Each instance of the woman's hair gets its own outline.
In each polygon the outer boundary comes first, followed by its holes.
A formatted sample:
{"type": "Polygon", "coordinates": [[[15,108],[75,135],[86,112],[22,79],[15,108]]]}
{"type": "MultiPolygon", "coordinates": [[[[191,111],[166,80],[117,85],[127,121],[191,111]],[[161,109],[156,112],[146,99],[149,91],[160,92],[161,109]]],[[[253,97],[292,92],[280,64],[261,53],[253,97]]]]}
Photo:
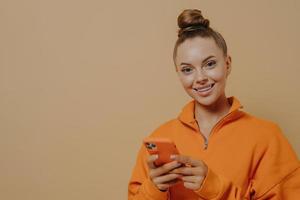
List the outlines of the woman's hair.
{"type": "Polygon", "coordinates": [[[204,18],[202,15],[201,11],[197,9],[186,9],[178,16],[177,21],[179,29],[178,32],[178,38],[175,44],[175,45],[173,53],[173,60],[176,68],[175,58],[176,60],[177,50],[178,46],[184,42],[185,40],[190,39],[196,37],[209,38],[213,38],[217,45],[223,52],[224,56],[227,56],[227,46],[225,41],[221,34],[214,30],[209,26],[209,20],[204,18]]]}

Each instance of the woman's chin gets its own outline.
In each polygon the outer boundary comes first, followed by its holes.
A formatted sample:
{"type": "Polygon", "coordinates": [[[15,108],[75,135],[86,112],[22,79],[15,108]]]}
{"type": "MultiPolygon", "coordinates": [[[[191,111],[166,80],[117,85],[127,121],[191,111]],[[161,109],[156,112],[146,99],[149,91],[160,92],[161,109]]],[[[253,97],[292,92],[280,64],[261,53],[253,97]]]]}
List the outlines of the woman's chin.
{"type": "Polygon", "coordinates": [[[200,96],[193,97],[197,103],[203,106],[208,107],[215,104],[217,102],[217,98],[213,95],[209,95],[211,96],[203,97],[198,97],[200,96]]]}

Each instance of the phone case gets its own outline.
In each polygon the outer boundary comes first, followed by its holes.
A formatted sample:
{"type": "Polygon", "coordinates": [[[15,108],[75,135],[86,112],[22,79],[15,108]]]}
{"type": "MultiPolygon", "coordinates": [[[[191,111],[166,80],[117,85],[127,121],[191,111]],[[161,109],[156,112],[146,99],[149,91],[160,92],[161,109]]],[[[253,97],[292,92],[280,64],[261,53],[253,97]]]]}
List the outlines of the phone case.
{"type": "Polygon", "coordinates": [[[144,144],[147,149],[147,150],[151,155],[156,154],[158,154],[158,158],[154,161],[155,166],[159,166],[172,161],[170,158],[170,155],[178,155],[179,153],[178,148],[177,150],[176,146],[172,140],[165,138],[145,138],[143,141],[144,144]]]}

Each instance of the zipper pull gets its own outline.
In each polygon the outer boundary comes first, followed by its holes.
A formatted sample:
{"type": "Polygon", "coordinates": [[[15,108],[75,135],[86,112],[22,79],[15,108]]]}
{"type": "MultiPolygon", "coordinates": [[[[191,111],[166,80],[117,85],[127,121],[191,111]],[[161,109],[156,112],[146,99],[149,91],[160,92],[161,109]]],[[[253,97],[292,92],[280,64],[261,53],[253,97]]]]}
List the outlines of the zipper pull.
{"type": "Polygon", "coordinates": [[[204,149],[205,151],[208,147],[208,141],[206,137],[204,137],[204,143],[205,141],[204,145],[204,149]]]}

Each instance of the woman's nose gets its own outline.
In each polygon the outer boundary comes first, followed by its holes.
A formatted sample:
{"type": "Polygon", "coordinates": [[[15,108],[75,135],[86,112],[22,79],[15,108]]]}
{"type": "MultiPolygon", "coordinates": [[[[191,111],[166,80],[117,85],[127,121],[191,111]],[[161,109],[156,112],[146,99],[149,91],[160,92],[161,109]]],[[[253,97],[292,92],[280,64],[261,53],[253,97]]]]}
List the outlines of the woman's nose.
{"type": "Polygon", "coordinates": [[[202,69],[198,69],[196,75],[196,79],[195,77],[196,81],[197,82],[201,82],[199,83],[203,82],[206,82],[208,80],[207,76],[203,70],[202,69]]]}

